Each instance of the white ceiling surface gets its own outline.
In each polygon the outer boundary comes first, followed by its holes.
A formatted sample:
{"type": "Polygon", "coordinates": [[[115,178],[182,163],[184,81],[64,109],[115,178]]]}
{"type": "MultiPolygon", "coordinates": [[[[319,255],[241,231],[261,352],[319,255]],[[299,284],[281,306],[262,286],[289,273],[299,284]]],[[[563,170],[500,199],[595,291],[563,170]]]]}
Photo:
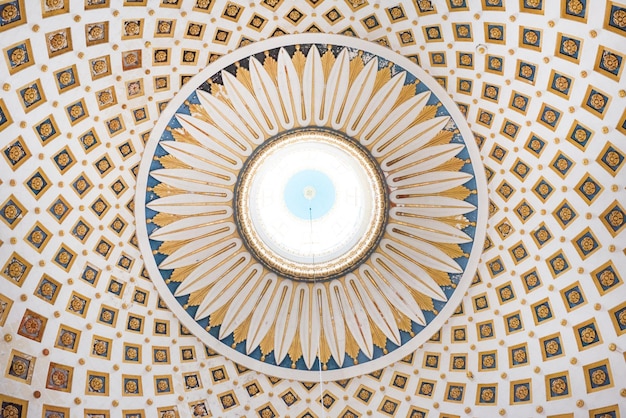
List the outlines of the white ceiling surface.
{"type": "Polygon", "coordinates": [[[308,412],[314,416],[407,416],[417,407],[430,416],[593,416],[600,411],[626,415],[625,404],[626,338],[614,313],[625,308],[626,291],[622,281],[603,290],[594,275],[607,264],[622,276],[626,265],[623,221],[612,229],[605,217],[615,205],[623,213],[626,183],[622,163],[613,171],[599,161],[610,144],[622,156],[626,147],[624,128],[626,93],[621,71],[614,77],[595,67],[598,51],[607,48],[624,57],[625,32],[608,25],[605,9],[619,3],[601,2],[589,6],[585,23],[560,16],[566,1],[545,3],[543,13],[534,13],[520,1],[507,0],[503,10],[485,10],[485,1],[468,1],[468,10],[454,11],[457,1],[435,1],[436,13],[423,13],[414,2],[373,2],[357,8],[344,1],[241,3],[215,1],[209,13],[194,9],[195,1],[184,0],[175,8],[156,2],[112,1],[107,8],[87,9],[83,1],[69,1],[67,12],[43,18],[46,3],[27,0],[25,23],[0,31],[0,50],[29,39],[35,64],[11,73],[7,53],[0,67],[1,97],[13,122],[0,126],[0,201],[4,215],[9,196],[23,207],[18,220],[0,222],[0,296],[14,301],[0,330],[0,401],[28,405],[28,417],[59,407],[71,407],[71,416],[89,416],[91,410],[105,410],[114,418],[140,409],[147,416],[167,416],[167,410],[182,417],[192,416],[192,406],[204,401],[212,416],[300,416],[308,412]],[[142,157],[143,137],[157,121],[160,104],[172,98],[180,88],[182,75],[193,75],[206,66],[211,54],[225,54],[237,48],[243,38],[253,41],[270,37],[278,27],[287,33],[303,32],[314,25],[322,32],[339,33],[349,27],[362,39],[385,42],[402,55],[415,56],[431,75],[443,78],[454,101],[467,106],[467,119],[475,133],[485,138],[481,148],[485,165],[494,172],[488,185],[493,208],[487,232],[490,241],[478,269],[481,281],[470,288],[460,311],[441,328],[440,340],[427,343],[411,357],[372,375],[308,386],[239,369],[229,359],[207,353],[194,336],[180,335],[178,320],[166,309],[158,306],[158,295],[142,271],[141,256],[133,241],[134,168],[142,157]],[[51,362],[73,371],[73,381],[66,392],[45,387],[51,362]],[[21,324],[27,309],[48,319],[40,342],[23,336],[21,324]],[[49,58],[46,37],[68,27],[73,43],[67,51],[49,58]],[[31,382],[10,374],[16,351],[32,357],[34,367],[31,382]],[[577,63],[557,55],[562,34],[582,40],[577,63]],[[44,143],[32,128],[52,114],[61,135],[44,143]],[[39,79],[42,104],[26,109],[18,91],[39,79]],[[60,91],[54,79],[57,71],[75,64],[78,86],[60,91]],[[549,88],[552,69],[573,79],[569,99],[549,88]],[[44,273],[60,284],[54,303],[35,296],[44,273]],[[590,87],[611,97],[602,115],[585,106],[590,87]],[[88,46],[88,24],[108,22],[108,41],[88,46]],[[112,74],[92,80],[90,60],[109,55],[112,74]],[[575,122],[594,132],[586,146],[577,146],[568,137],[575,122]],[[64,108],[82,99],[90,116],[72,125],[64,108]],[[58,346],[59,331],[68,327],[81,332],[74,350],[58,346]],[[523,45],[519,35],[522,27],[541,30],[541,45],[533,49],[523,45]],[[49,188],[35,197],[27,183],[37,169],[48,177],[49,188]],[[17,283],[8,273],[12,258],[16,255],[32,266],[17,283]],[[585,348],[576,330],[590,322],[602,338],[585,348]],[[577,190],[589,174],[603,190],[591,201],[577,190]],[[38,221],[50,237],[38,250],[27,241],[38,221]],[[503,43],[485,39],[486,22],[506,26],[503,43]],[[143,37],[131,39],[124,36],[124,21],[142,19],[143,37]],[[141,377],[142,396],[128,396],[123,390],[124,377],[141,377]],[[121,56],[131,50],[141,50],[141,67],[123,70],[121,56]],[[108,359],[92,355],[93,342],[100,337],[112,339],[108,359]],[[517,60],[537,66],[534,84],[518,76],[517,60]],[[157,21],[165,19],[176,21],[174,36],[155,37],[157,21]],[[510,368],[510,353],[526,343],[528,363],[510,368]],[[555,127],[538,122],[546,105],[562,113],[555,127]],[[503,57],[502,75],[484,70],[486,54],[503,57]],[[525,114],[509,106],[514,90],[531,99],[525,114]],[[101,143],[87,151],[77,139],[93,127],[101,143]],[[201,40],[184,37],[189,21],[207,24],[201,40]],[[90,302],[83,317],[67,308],[74,294],[90,302]],[[453,24],[471,24],[472,41],[455,40],[453,24]],[[599,248],[588,255],[575,244],[588,231],[599,248]],[[571,268],[560,274],[551,270],[549,262],[561,251],[571,268]],[[578,217],[564,225],[556,215],[565,199],[578,217]],[[71,151],[76,163],[62,171],[54,160],[63,149],[71,151]],[[127,343],[142,346],[141,362],[123,361],[127,343]],[[6,155],[20,136],[27,155],[15,163],[6,155]],[[590,382],[592,371],[601,369],[610,375],[610,383],[594,388],[590,382]],[[440,25],[443,41],[426,42],[423,26],[440,25]],[[541,286],[527,291],[522,276],[536,267],[541,286]],[[61,195],[70,211],[60,221],[49,212],[61,195]],[[107,394],[93,394],[88,385],[93,376],[104,376],[107,394]],[[532,132],[546,142],[539,156],[525,146],[532,132]],[[585,302],[572,308],[564,295],[576,284],[585,302]],[[103,307],[118,310],[114,327],[98,322],[103,307]],[[545,201],[533,190],[542,177],[555,189],[545,201]],[[102,272],[93,286],[80,278],[87,264],[102,272]],[[96,93],[109,88],[115,91],[116,102],[99,106],[96,93]],[[575,165],[564,174],[552,167],[561,152],[575,165]],[[508,332],[505,319],[518,311],[524,330],[508,332]],[[544,342],[559,337],[562,355],[547,356],[544,342]],[[537,323],[533,314],[546,300],[553,318],[537,323]],[[127,98],[126,84],[134,80],[143,80],[143,93],[127,98]],[[72,233],[79,219],[90,227],[91,234],[82,241],[72,233]],[[533,239],[533,233],[544,225],[554,238],[542,245],[533,239]],[[515,388],[531,382],[531,393],[527,403],[515,398],[515,388]],[[105,122],[117,117],[124,121],[123,131],[111,136],[105,122]],[[93,187],[80,196],[72,186],[82,174],[93,187]],[[100,218],[90,207],[100,197],[111,206],[100,218]],[[506,120],[519,126],[515,139],[500,133],[506,120]],[[496,367],[484,371],[480,358],[495,351],[496,367]],[[481,338],[478,325],[493,321],[493,338],[481,338]],[[462,68],[458,53],[473,53],[474,68],[462,68]],[[169,49],[169,61],[164,65],[152,59],[157,49],[169,49]],[[550,392],[550,385],[563,377],[569,394],[550,392]],[[497,388],[494,402],[480,402],[483,388],[497,388]],[[500,88],[495,100],[483,94],[483,82],[500,88]],[[202,387],[187,389],[184,379],[196,372],[202,387]],[[105,155],[114,167],[101,175],[96,164],[105,155]],[[183,50],[194,50],[199,58],[192,64],[182,63],[183,50]],[[158,394],[158,379],[170,380],[172,393],[158,394]],[[169,86],[156,92],[154,77],[169,76],[169,86]],[[514,173],[519,159],[531,169],[525,178],[514,173]],[[268,22],[259,30],[248,24],[256,13],[268,22]],[[418,394],[426,381],[436,382],[432,396],[418,394]],[[447,64],[436,66],[429,53],[444,52],[447,64]],[[493,113],[491,128],[478,122],[480,112],[493,113]],[[183,349],[194,347],[196,361],[182,362],[183,349]],[[466,356],[466,369],[453,370],[453,357],[466,356]],[[130,330],[129,315],[143,319],[143,329],[130,330]],[[144,107],[148,114],[145,121],[135,121],[131,111],[144,107]],[[69,265],[54,261],[67,249],[74,257],[69,265]],[[106,258],[97,252],[102,238],[112,246],[106,258]],[[461,91],[460,79],[474,80],[470,95],[461,91]],[[111,279],[125,285],[119,297],[110,291],[111,279]],[[499,289],[509,283],[514,297],[503,301],[499,289]],[[169,361],[159,362],[153,351],[169,349],[169,361]],[[525,219],[517,210],[525,201],[534,213],[525,219]],[[517,261],[514,249],[522,242],[528,256],[517,261]],[[406,17],[393,20],[391,8],[401,5],[406,17]],[[368,31],[365,20],[373,14],[381,25],[368,31]],[[410,30],[415,41],[403,45],[399,34],[410,30]],[[466,339],[454,343],[454,331],[465,327],[466,339]],[[136,289],[149,293],[145,305],[135,299],[136,289]],[[111,188],[119,178],[127,185],[119,195],[111,188]],[[168,336],[156,331],[159,321],[169,324],[168,336]],[[246,387],[254,382],[262,393],[251,397],[246,387]],[[507,182],[514,191],[505,201],[502,181],[507,182]],[[118,234],[112,226],[116,218],[127,224],[118,234]],[[289,17],[294,8],[305,16],[295,23],[289,17]],[[499,259],[505,271],[499,275],[490,271],[499,259]],[[135,149],[126,156],[118,149],[127,142],[135,149]],[[235,18],[228,17],[227,5],[240,7],[235,18]],[[327,15],[333,8],[344,17],[334,22],[327,15]],[[216,40],[217,30],[231,33],[225,42],[216,40]],[[455,387],[464,388],[461,402],[451,394],[455,387]],[[500,234],[505,218],[514,232],[500,234]],[[508,152],[500,162],[495,156],[498,147],[508,152]],[[430,368],[427,359],[437,357],[439,365],[430,368]],[[368,399],[359,398],[363,388],[372,393],[368,399]],[[215,370],[225,372],[226,378],[216,380],[215,370]],[[322,392],[328,402],[324,408],[318,401],[322,392]],[[125,270],[121,256],[133,262],[125,270]],[[489,308],[478,307],[485,298],[489,308]]]}

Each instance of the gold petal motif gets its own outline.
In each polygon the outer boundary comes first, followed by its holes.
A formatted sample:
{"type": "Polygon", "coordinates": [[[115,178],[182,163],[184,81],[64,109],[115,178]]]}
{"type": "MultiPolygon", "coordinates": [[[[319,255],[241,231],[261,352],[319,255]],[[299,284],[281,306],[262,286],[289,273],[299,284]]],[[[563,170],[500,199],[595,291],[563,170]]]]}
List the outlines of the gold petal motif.
{"type": "MultiPolygon", "coordinates": [[[[283,58],[275,59],[268,53],[245,66],[235,61],[235,75],[222,73],[221,82],[208,77],[209,91],[198,91],[196,101],[187,100],[190,116],[184,116],[184,126],[171,130],[174,141],[198,146],[222,160],[228,158],[202,142],[213,140],[243,161],[249,158],[248,150],[269,139],[274,119],[281,125],[279,115],[287,117],[287,113],[276,106],[302,103],[302,109],[290,109],[307,119],[306,108],[320,112],[308,120],[322,120],[328,129],[341,121],[344,129],[361,129],[352,137],[371,150],[375,148],[378,163],[399,150],[407,150],[389,163],[392,167],[387,173],[407,191],[392,193],[393,206],[419,207],[412,199],[431,196],[430,190],[439,190],[435,195],[452,199],[441,203],[465,202],[475,191],[459,183],[463,177],[448,175],[459,172],[470,160],[453,155],[456,148],[429,149],[450,144],[459,131],[449,117],[436,116],[442,103],[430,104],[431,91],[417,96],[417,85],[423,81],[404,82],[406,74],[391,62],[381,68],[368,64],[373,58],[359,50],[350,52],[334,46],[308,48],[306,55],[297,44],[290,52],[283,50],[278,55],[287,53],[299,80],[301,91],[292,91],[297,84],[278,79],[286,73],[277,67],[283,58]],[[326,90],[318,96],[323,103],[305,103],[305,89],[319,82],[321,75],[326,90]],[[435,188],[419,175],[437,173],[451,186],[435,188]],[[394,115],[392,119],[358,120],[384,111],[394,115]],[[369,89],[352,93],[353,102],[348,100],[351,89],[362,89],[355,80],[369,80],[369,89]],[[304,70],[317,59],[323,74],[304,70]],[[363,103],[361,94],[369,94],[370,101],[355,110],[354,103],[363,103]],[[278,99],[258,96],[281,93],[292,96],[278,99]],[[201,140],[184,127],[198,130],[206,137],[201,140]],[[347,87],[336,85],[342,77],[347,77],[347,87]],[[244,102],[244,108],[238,109],[236,102],[244,102]],[[371,102],[384,88],[384,95],[371,102]],[[339,67],[348,69],[347,75],[339,71],[339,67]],[[278,88],[285,82],[289,89],[278,88]],[[424,167],[418,172],[409,170],[424,167]]],[[[316,346],[312,354],[326,370],[331,359],[341,368],[344,352],[356,365],[363,354],[354,329],[338,305],[333,305],[328,283],[320,288],[309,284],[304,294],[280,285],[289,278],[278,277],[271,293],[260,291],[258,300],[237,298],[236,291],[214,307],[203,302],[215,287],[242,282],[244,271],[225,271],[220,278],[190,292],[185,307],[202,305],[211,328],[222,326],[227,315],[232,326],[233,347],[243,342],[249,354],[258,349],[264,362],[272,352],[282,358],[289,356],[291,368],[296,366],[316,346]],[[322,324],[316,341],[302,337],[313,330],[299,327],[294,333],[285,333],[284,327],[292,319],[303,326],[302,317],[306,295],[316,308],[309,311],[309,328],[313,322],[322,324]],[[238,326],[232,321],[242,300],[259,305],[263,312],[253,310],[238,326]],[[286,335],[280,355],[275,352],[276,335],[286,335]],[[278,322],[278,311],[288,313],[278,322]],[[305,341],[315,346],[303,347],[305,341]]],[[[399,212],[403,220],[389,219],[391,230],[397,235],[382,234],[389,244],[385,250],[374,248],[374,252],[393,252],[383,264],[365,262],[381,277],[394,277],[405,290],[403,297],[424,311],[438,312],[430,286],[454,288],[458,285],[448,273],[462,271],[453,260],[469,256],[455,241],[446,242],[446,234],[464,240],[461,235],[432,230],[432,239],[421,237],[418,219],[430,219],[423,211],[419,215],[399,212]],[[440,261],[423,263],[412,259],[412,252],[426,256],[425,252],[418,248],[420,241],[423,248],[432,248],[428,257],[440,257],[440,261]],[[402,242],[402,229],[392,227],[405,224],[414,243],[402,242]],[[423,277],[419,278],[403,268],[411,262],[423,277]],[[403,280],[421,280],[425,288],[409,285],[403,280]]],[[[414,324],[404,307],[394,305],[374,279],[355,270],[349,285],[344,276],[335,279],[345,288],[350,309],[364,309],[370,343],[386,354],[392,341],[387,338],[402,332],[414,336],[414,324]]],[[[211,166],[212,162],[193,157],[202,166],[194,167],[170,153],[159,157],[163,173],[192,169],[200,174],[228,179],[211,166]]],[[[437,216],[428,228],[451,228],[461,231],[475,223],[463,214],[463,206],[449,206],[456,216],[437,216]]],[[[170,256],[204,237],[191,229],[188,239],[163,242],[157,248],[162,255],[170,256]]],[[[174,269],[169,282],[183,282],[191,275],[197,278],[208,273],[197,270],[208,268],[205,262],[201,261],[174,269]]],[[[161,198],[190,192],[157,181],[151,190],[161,198]]],[[[159,212],[149,220],[161,228],[192,215],[175,215],[159,212]]],[[[251,283],[251,291],[258,292],[270,282],[263,278],[251,283]]],[[[232,190],[232,186],[215,182],[212,186],[232,190]]],[[[204,193],[202,184],[197,184],[192,193],[204,193]]],[[[230,167],[219,165],[220,169],[232,171],[230,167]]],[[[304,360],[311,367],[310,357],[304,360]]]]}

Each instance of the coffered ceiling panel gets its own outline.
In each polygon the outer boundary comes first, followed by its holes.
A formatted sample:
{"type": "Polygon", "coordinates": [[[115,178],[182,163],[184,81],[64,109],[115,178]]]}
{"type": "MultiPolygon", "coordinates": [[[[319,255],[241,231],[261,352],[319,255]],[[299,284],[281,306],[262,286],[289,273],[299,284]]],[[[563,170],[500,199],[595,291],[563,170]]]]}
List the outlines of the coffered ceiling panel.
{"type": "Polygon", "coordinates": [[[485,417],[490,416],[617,417],[626,415],[626,297],[624,213],[626,209],[626,85],[623,74],[626,56],[626,4],[617,1],[561,0],[461,0],[413,1],[319,0],[242,2],[213,0],[0,0],[0,278],[0,409],[5,417],[201,417],[205,416],[318,417],[485,417]],[[145,267],[138,243],[134,204],[136,180],[144,147],[162,111],[192,77],[219,58],[256,41],[304,32],[338,34],[378,43],[417,63],[449,93],[473,131],[488,181],[489,219],[477,274],[456,311],[433,337],[401,360],[380,370],[342,380],[301,382],[258,373],[210,350],[184,327],[162,301],[145,267]]]}

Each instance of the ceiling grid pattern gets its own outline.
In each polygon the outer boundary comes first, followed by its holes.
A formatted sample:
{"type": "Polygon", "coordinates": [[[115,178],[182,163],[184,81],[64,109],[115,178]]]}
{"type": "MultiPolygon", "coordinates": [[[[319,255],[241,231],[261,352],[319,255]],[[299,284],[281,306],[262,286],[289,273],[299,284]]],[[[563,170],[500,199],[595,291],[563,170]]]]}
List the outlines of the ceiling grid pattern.
{"type": "Polygon", "coordinates": [[[83,417],[336,416],[454,417],[477,416],[617,417],[622,415],[626,389],[620,378],[626,371],[626,307],[624,227],[625,196],[626,94],[623,75],[626,29],[626,5],[612,0],[596,5],[587,0],[474,0],[368,2],[363,0],[294,2],[274,0],[252,3],[219,0],[28,0],[0,0],[0,151],[0,380],[0,408],[5,416],[83,417]],[[439,332],[418,351],[384,370],[348,380],[307,384],[273,378],[246,369],[209,350],[184,329],[159,298],[143,266],[134,231],[134,180],[144,145],[162,110],[185,82],[214,60],[243,45],[283,34],[309,31],[350,35],[380,43],[419,63],[448,91],[466,117],[479,144],[489,183],[490,219],[478,274],[459,308],[439,332]]]}

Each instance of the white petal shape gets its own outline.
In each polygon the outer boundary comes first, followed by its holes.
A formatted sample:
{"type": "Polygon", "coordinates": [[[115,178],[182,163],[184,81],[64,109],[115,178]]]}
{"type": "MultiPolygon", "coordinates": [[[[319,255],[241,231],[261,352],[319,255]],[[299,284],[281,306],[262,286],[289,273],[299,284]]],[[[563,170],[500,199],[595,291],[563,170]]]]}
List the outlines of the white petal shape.
{"type": "Polygon", "coordinates": [[[402,171],[407,170],[411,173],[417,173],[429,171],[448,161],[455,156],[464,148],[464,144],[447,144],[428,147],[418,150],[407,145],[384,159],[381,164],[381,168],[385,171],[398,170],[403,170],[394,174],[394,176],[404,175],[402,171]]]}
{"type": "Polygon", "coordinates": [[[211,150],[189,143],[173,141],[166,142],[162,141],[160,145],[168,152],[182,162],[194,168],[206,167],[210,167],[216,164],[231,170],[239,170],[243,165],[240,158],[227,150],[223,149],[219,152],[215,150],[211,150]]]}
{"type": "Polygon", "coordinates": [[[396,155],[399,151],[402,155],[408,151],[413,152],[419,150],[423,147],[442,130],[451,118],[445,116],[430,119],[395,135],[387,140],[378,142],[372,150],[372,155],[378,158],[387,158],[388,154],[396,155]]]}
{"type": "Polygon", "coordinates": [[[221,71],[222,79],[227,91],[228,97],[232,102],[239,116],[243,120],[242,129],[245,125],[245,131],[252,136],[253,140],[257,140],[257,138],[263,138],[263,131],[273,137],[279,130],[276,124],[269,121],[266,116],[259,107],[255,98],[245,86],[234,76],[226,71],[221,71]]]}
{"type": "Polygon", "coordinates": [[[231,303],[220,328],[219,338],[221,339],[231,334],[238,327],[247,320],[249,315],[256,307],[262,295],[276,278],[275,273],[269,273],[262,277],[263,267],[258,263],[249,267],[242,275],[246,277],[243,287],[237,291],[235,296],[231,303]]]}
{"type": "Polygon", "coordinates": [[[159,264],[160,269],[173,269],[201,262],[216,255],[215,252],[224,245],[220,240],[234,233],[235,229],[234,223],[222,223],[211,226],[214,227],[202,237],[196,239],[184,245],[179,249],[175,251],[159,264]]]}
{"type": "Polygon", "coordinates": [[[441,289],[428,273],[424,269],[401,258],[397,258],[391,257],[395,254],[391,251],[389,256],[382,252],[372,259],[373,265],[380,270],[385,277],[390,277],[400,281],[405,286],[412,288],[429,297],[437,300],[446,301],[447,298],[441,289]]]}
{"type": "Polygon", "coordinates": [[[399,331],[392,312],[385,300],[383,295],[375,288],[369,280],[363,280],[355,274],[351,273],[345,277],[348,285],[353,286],[361,302],[366,309],[370,318],[386,336],[390,340],[399,346],[401,344],[399,331]]]}
{"type": "Polygon", "coordinates": [[[194,193],[187,193],[174,195],[156,199],[150,202],[146,206],[150,209],[159,212],[180,215],[186,215],[207,214],[210,212],[218,212],[223,210],[224,206],[214,206],[215,204],[232,202],[233,195],[232,191],[221,188],[207,186],[202,194],[194,193]]]}
{"type": "Polygon", "coordinates": [[[324,125],[328,123],[330,118],[336,118],[344,107],[344,103],[349,84],[350,68],[350,62],[347,49],[345,47],[338,55],[326,81],[324,104],[322,112],[314,114],[317,125],[324,125]]]}
{"type": "Polygon", "coordinates": [[[291,345],[297,329],[300,308],[299,299],[296,299],[297,294],[294,290],[293,282],[286,280],[287,286],[281,288],[281,302],[278,312],[274,332],[274,354],[276,363],[280,364],[287,354],[291,345]]]}
{"type": "Polygon", "coordinates": [[[211,274],[216,265],[223,261],[237,252],[242,246],[241,240],[234,238],[223,242],[217,242],[213,254],[201,263],[187,275],[174,294],[176,296],[181,296],[189,294],[194,289],[200,289],[213,283],[216,277],[211,274]]]}
{"type": "Polygon", "coordinates": [[[396,198],[395,202],[403,206],[392,208],[389,213],[391,218],[403,221],[410,222],[410,219],[417,216],[434,217],[445,217],[463,215],[476,209],[476,207],[470,203],[458,199],[442,196],[425,195],[427,196],[396,198]]]}
{"type": "MultiPolygon", "coordinates": [[[[409,290],[404,284],[391,275],[385,275],[381,274],[376,270],[367,265],[362,265],[359,269],[359,273],[363,280],[367,279],[371,280],[380,288],[381,292],[392,306],[415,322],[422,325],[426,325],[425,317],[421,309],[413,297],[411,297],[409,290]]],[[[375,254],[371,257],[381,257],[375,254]]]]}
{"type": "Polygon", "coordinates": [[[303,126],[309,125],[315,120],[314,115],[319,115],[322,105],[325,88],[325,83],[321,59],[318,48],[315,45],[311,47],[307,56],[303,73],[303,80],[305,80],[302,87],[306,114],[302,119],[299,118],[299,123],[303,126]]]}
{"type": "Polygon", "coordinates": [[[452,149],[447,145],[442,145],[440,146],[424,148],[415,154],[419,154],[419,163],[412,165],[390,174],[391,181],[397,184],[404,181],[408,182],[415,178],[421,174],[426,174],[449,160],[456,155],[456,150],[452,149]],[[435,153],[430,153],[431,149],[435,153]]]}
{"type": "Polygon", "coordinates": [[[391,187],[403,187],[403,189],[393,191],[390,195],[390,199],[395,202],[398,195],[409,194],[435,194],[462,185],[471,179],[473,175],[468,173],[448,171],[437,171],[435,172],[422,174],[408,179],[396,181],[392,179],[387,179],[391,187]]]}
{"type": "Polygon", "coordinates": [[[277,76],[278,80],[278,88],[280,92],[280,110],[279,117],[285,129],[289,129],[293,127],[295,122],[295,115],[298,115],[299,122],[307,118],[303,113],[303,108],[300,79],[293,63],[288,53],[282,47],[279,52],[277,61],[278,67],[277,76]]]}
{"type": "Polygon", "coordinates": [[[170,224],[155,230],[150,236],[150,239],[162,241],[177,241],[197,238],[214,230],[214,225],[218,223],[225,222],[232,214],[232,208],[224,206],[222,207],[215,207],[213,211],[204,216],[195,216],[183,218],[170,224]]]}
{"type": "Polygon", "coordinates": [[[242,253],[228,259],[224,265],[214,271],[212,274],[215,278],[215,284],[201,302],[196,312],[195,319],[198,320],[207,316],[221,307],[231,299],[239,289],[245,282],[246,276],[241,273],[249,263],[252,257],[247,253],[242,253]]]}
{"type": "MultiPolygon", "coordinates": [[[[218,242],[207,248],[203,254],[207,256],[197,261],[205,260],[189,274],[178,287],[174,296],[180,296],[188,294],[201,289],[211,284],[220,277],[218,273],[216,276],[216,272],[220,271],[220,264],[232,256],[238,251],[242,244],[239,239],[232,239],[218,242]]],[[[182,264],[176,267],[183,267],[189,264],[182,264]]],[[[171,268],[160,265],[161,268],[171,268]]]]}
{"type": "Polygon", "coordinates": [[[246,340],[246,346],[247,354],[249,354],[257,348],[267,333],[275,322],[281,295],[283,288],[287,287],[289,282],[285,280],[275,281],[262,296],[250,320],[249,329],[246,340]]]}
{"type": "MultiPolygon", "coordinates": [[[[215,150],[226,155],[226,148],[230,149],[231,155],[235,154],[240,155],[247,156],[252,153],[252,148],[247,141],[241,141],[232,136],[218,127],[203,120],[195,118],[191,116],[183,114],[176,114],[176,117],[183,128],[197,140],[207,147],[215,150]]],[[[201,91],[197,91],[199,97],[201,91]]],[[[214,101],[214,97],[209,95],[214,101]]],[[[222,108],[224,107],[222,102],[222,108]]]]}
{"type": "Polygon", "coordinates": [[[461,230],[443,222],[432,219],[422,218],[414,218],[410,220],[411,225],[406,225],[391,223],[387,226],[387,230],[390,235],[400,240],[403,240],[415,247],[419,248],[422,244],[424,240],[435,242],[448,243],[455,243],[457,244],[471,242],[471,238],[461,230]]]}
{"type": "Polygon", "coordinates": [[[324,335],[332,356],[339,365],[342,365],[345,357],[345,330],[342,324],[338,327],[340,311],[336,312],[337,306],[331,306],[325,286],[319,283],[314,285],[313,292],[318,304],[321,308],[319,314],[321,317],[321,321],[323,328],[324,335]]]}
{"type": "Polygon", "coordinates": [[[180,189],[191,192],[204,192],[208,186],[228,186],[233,185],[236,181],[236,175],[227,171],[214,167],[209,167],[210,172],[187,169],[158,169],[151,172],[151,176],[161,182],[180,189]]]}
{"type": "Polygon", "coordinates": [[[349,120],[362,113],[369,102],[372,94],[376,79],[378,68],[378,58],[374,56],[366,65],[356,78],[351,86],[344,104],[344,109],[339,108],[333,112],[332,123],[333,128],[340,130],[347,124],[349,120]]]}
{"type": "Polygon", "coordinates": [[[212,120],[216,130],[218,130],[232,142],[236,144],[240,144],[245,143],[258,145],[264,138],[260,136],[253,136],[236,113],[222,101],[213,95],[201,90],[196,90],[197,95],[200,103],[212,120]]]}
{"type": "Polygon", "coordinates": [[[381,240],[381,247],[392,252],[396,258],[407,258],[412,261],[416,261],[425,266],[450,273],[460,273],[463,271],[454,260],[438,248],[424,241],[421,242],[419,248],[411,247],[405,244],[404,236],[400,241],[385,239],[381,240]]]}
{"type": "Polygon", "coordinates": [[[338,352],[338,357],[334,357],[339,366],[342,366],[345,358],[346,333],[345,324],[342,313],[343,313],[338,299],[333,297],[332,293],[327,293],[329,304],[332,310],[330,313],[330,319],[331,319],[338,352]]]}
{"type": "Polygon", "coordinates": [[[329,288],[331,298],[335,299],[343,315],[347,330],[352,335],[360,349],[367,357],[371,359],[373,355],[373,342],[370,328],[366,313],[357,299],[349,298],[345,289],[339,281],[330,281],[329,288]]]}
{"type": "Polygon", "coordinates": [[[281,104],[276,86],[263,66],[255,57],[251,57],[249,61],[249,68],[251,80],[255,97],[258,102],[260,111],[262,112],[269,129],[280,129],[280,125],[285,126],[284,114],[281,110],[281,104]],[[277,120],[279,117],[280,123],[277,120]]]}
{"type": "MultiPolygon", "coordinates": [[[[378,283],[376,283],[368,278],[355,274],[363,286],[367,291],[368,295],[376,307],[376,312],[380,317],[380,322],[385,324],[385,328],[381,328],[387,337],[397,345],[401,345],[400,336],[400,330],[398,329],[398,325],[389,304],[390,301],[382,291],[378,283]]],[[[369,315],[373,317],[372,312],[369,315]]]]}
{"type": "Polygon", "coordinates": [[[303,297],[302,301],[299,327],[300,325],[300,342],[305,363],[308,368],[312,368],[316,359],[320,340],[321,326],[318,303],[313,293],[307,284],[302,283],[297,286],[297,298],[303,297]]]}
{"type": "Polygon", "coordinates": [[[408,129],[409,126],[415,123],[415,119],[424,108],[431,94],[430,92],[424,92],[410,98],[394,109],[388,114],[384,124],[378,126],[376,130],[367,135],[366,138],[368,144],[376,144],[372,149],[372,155],[378,157],[400,145],[408,139],[416,136],[415,133],[422,133],[415,127],[408,129]]]}
{"type": "Polygon", "coordinates": [[[372,141],[366,136],[377,128],[379,124],[386,122],[387,111],[393,107],[403,87],[406,76],[406,72],[401,72],[390,79],[374,96],[369,102],[365,111],[359,114],[354,113],[348,124],[346,134],[352,137],[360,137],[360,143],[366,146],[372,141]]]}

